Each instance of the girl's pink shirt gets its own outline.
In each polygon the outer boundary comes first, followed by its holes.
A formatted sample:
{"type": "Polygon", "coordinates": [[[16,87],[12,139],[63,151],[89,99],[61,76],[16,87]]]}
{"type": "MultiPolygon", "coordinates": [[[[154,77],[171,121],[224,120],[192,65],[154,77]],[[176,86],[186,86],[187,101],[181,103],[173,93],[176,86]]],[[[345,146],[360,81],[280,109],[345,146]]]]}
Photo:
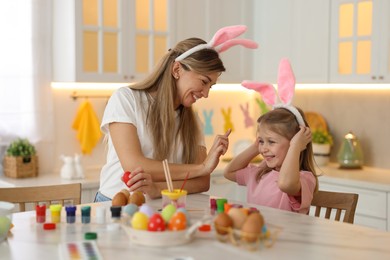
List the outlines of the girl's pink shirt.
{"type": "Polygon", "coordinates": [[[316,179],[311,172],[305,171],[300,171],[301,192],[300,196],[295,197],[287,194],[281,191],[278,186],[278,182],[279,172],[274,170],[264,175],[258,183],[256,180],[256,175],[259,169],[257,166],[249,165],[249,166],[236,172],[236,180],[239,185],[247,186],[247,202],[250,203],[261,205],[299,213],[308,214],[316,184],[316,179]]]}

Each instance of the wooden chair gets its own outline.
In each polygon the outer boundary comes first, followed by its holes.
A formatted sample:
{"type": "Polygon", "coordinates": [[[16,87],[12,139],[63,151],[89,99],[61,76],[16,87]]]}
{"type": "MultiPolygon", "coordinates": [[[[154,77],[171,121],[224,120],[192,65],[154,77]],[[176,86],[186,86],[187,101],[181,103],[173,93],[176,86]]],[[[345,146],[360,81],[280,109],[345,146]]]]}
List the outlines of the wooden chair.
{"type": "Polygon", "coordinates": [[[352,193],[346,193],[326,191],[319,191],[315,193],[311,205],[315,207],[315,216],[320,217],[321,212],[321,208],[326,208],[325,217],[326,219],[330,219],[331,215],[332,209],[336,211],[334,220],[340,221],[341,215],[343,211],[344,214],[343,222],[352,223],[353,225],[355,213],[359,195],[352,193]]]}
{"type": "Polygon", "coordinates": [[[9,188],[0,188],[0,201],[7,201],[12,203],[19,204],[19,211],[26,211],[26,204],[33,204],[35,210],[35,206],[41,203],[45,203],[47,207],[52,204],[59,204],[64,205],[65,203],[70,204],[76,205],[81,203],[81,183],[75,183],[73,184],[67,184],[44,186],[21,187],[9,188]]]}

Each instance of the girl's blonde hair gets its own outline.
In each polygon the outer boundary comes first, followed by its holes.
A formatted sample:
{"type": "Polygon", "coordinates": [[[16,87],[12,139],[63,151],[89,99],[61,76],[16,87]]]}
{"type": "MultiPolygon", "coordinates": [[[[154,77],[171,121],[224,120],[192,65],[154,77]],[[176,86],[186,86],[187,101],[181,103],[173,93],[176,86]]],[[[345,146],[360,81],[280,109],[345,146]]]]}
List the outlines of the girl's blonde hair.
{"type": "MultiPolygon", "coordinates": [[[[176,82],[172,74],[172,68],[176,57],[195,46],[206,43],[204,40],[197,38],[189,38],[178,43],[174,48],[169,50],[162,58],[151,73],[142,81],[129,87],[138,91],[157,92],[155,99],[153,99],[148,95],[149,106],[147,112],[147,125],[153,139],[154,155],[154,159],[161,160],[167,158],[172,151],[172,146],[178,138],[183,142],[183,163],[194,163],[197,157],[199,150],[199,145],[201,138],[201,127],[196,119],[195,113],[191,107],[180,106],[178,109],[180,121],[179,126],[176,132],[172,129],[176,129],[175,124],[176,111],[174,109],[174,100],[177,94],[177,89],[176,82]]],[[[216,50],[211,49],[203,49],[192,54],[179,62],[185,70],[191,70],[198,73],[207,74],[217,72],[221,73],[226,70],[216,50]]]]}
{"type": "MultiPolygon", "coordinates": [[[[257,121],[258,125],[262,124],[261,125],[271,131],[283,136],[289,140],[291,140],[296,133],[300,130],[299,125],[295,116],[295,115],[286,109],[282,108],[277,108],[266,113],[259,117],[257,121]]],[[[299,160],[299,164],[300,170],[312,172],[316,179],[316,184],[315,191],[319,190],[318,189],[318,179],[315,170],[314,164],[312,142],[309,142],[307,145],[305,150],[301,151],[299,160]]],[[[263,168],[261,168],[257,174],[256,179],[259,181],[263,175],[271,171],[272,169],[266,166],[263,168]]],[[[308,126],[304,113],[301,109],[297,108],[300,114],[301,114],[306,126],[308,126]]]]}

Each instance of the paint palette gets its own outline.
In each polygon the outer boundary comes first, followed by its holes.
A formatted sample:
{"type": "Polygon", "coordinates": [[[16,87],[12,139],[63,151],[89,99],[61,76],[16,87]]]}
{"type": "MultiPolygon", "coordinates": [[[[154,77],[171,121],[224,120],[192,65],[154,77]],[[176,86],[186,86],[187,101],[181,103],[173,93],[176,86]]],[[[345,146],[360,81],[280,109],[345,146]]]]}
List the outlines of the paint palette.
{"type": "Polygon", "coordinates": [[[95,241],[79,241],[75,242],[70,242],[64,243],[60,245],[60,259],[66,260],[81,259],[94,259],[99,260],[103,259],[100,253],[95,241]]]}

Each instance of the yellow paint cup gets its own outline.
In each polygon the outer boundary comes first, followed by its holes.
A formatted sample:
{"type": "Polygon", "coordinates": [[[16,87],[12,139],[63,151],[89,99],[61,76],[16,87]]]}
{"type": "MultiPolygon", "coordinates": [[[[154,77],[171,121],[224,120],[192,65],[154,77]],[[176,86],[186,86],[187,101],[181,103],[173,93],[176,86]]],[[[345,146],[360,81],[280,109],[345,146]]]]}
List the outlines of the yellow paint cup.
{"type": "Polygon", "coordinates": [[[186,203],[187,191],[185,190],[175,189],[171,192],[167,189],[161,191],[162,197],[162,207],[164,208],[166,205],[171,204],[175,206],[177,208],[184,208],[186,207],[186,203]]]}
{"type": "Polygon", "coordinates": [[[58,204],[54,204],[50,206],[51,217],[52,223],[60,223],[61,221],[61,215],[62,205],[58,204]]]}

